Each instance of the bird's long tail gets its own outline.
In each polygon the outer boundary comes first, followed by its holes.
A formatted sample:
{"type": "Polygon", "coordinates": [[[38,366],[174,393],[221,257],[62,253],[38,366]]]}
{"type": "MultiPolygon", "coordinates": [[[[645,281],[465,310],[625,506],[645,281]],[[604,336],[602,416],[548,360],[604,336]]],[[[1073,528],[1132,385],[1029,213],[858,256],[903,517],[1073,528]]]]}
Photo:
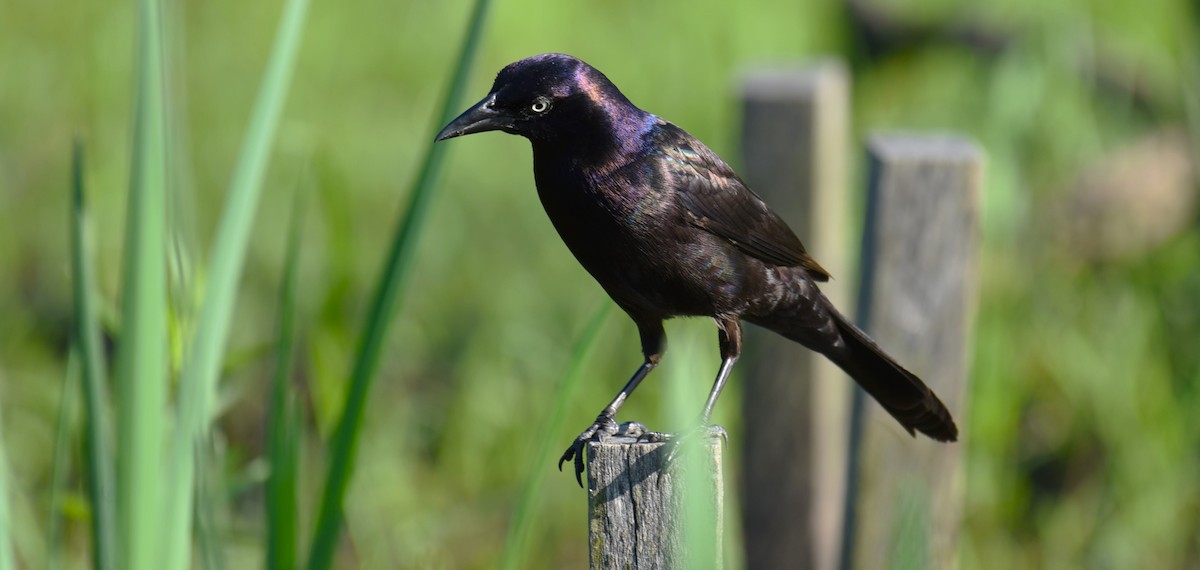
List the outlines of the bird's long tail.
{"type": "Polygon", "coordinates": [[[938,441],[957,441],[958,430],[948,409],[924,382],[896,362],[866,334],[834,310],[835,320],[843,341],[844,350],[825,354],[848,374],[912,434],[916,430],[938,441]]]}
{"type": "Polygon", "coordinates": [[[911,434],[918,431],[938,441],[957,441],[958,430],[948,409],[930,389],[916,376],[901,366],[865,333],[837,311],[820,293],[816,304],[807,304],[803,315],[795,315],[785,323],[777,319],[759,323],[826,356],[848,374],[911,434]]]}

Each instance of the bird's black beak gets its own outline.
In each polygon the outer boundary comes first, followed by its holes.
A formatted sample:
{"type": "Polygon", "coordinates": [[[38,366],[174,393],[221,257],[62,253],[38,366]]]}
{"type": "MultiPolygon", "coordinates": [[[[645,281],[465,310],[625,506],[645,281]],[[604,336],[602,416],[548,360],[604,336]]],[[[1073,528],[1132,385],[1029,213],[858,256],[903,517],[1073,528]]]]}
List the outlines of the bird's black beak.
{"type": "Polygon", "coordinates": [[[510,125],[511,121],[502,113],[494,108],[495,94],[491,93],[475,105],[465,111],[442,129],[436,137],[435,142],[464,135],[480,132],[498,130],[510,125]]]}

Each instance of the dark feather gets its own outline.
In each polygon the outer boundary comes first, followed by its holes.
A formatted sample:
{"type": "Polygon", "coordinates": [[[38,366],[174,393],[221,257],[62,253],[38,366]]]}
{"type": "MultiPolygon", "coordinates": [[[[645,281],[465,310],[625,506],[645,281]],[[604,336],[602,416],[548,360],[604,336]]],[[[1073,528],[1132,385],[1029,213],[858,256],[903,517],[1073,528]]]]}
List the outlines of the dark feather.
{"type": "Polygon", "coordinates": [[[802,243],[782,219],[776,214],[754,193],[745,184],[722,159],[683,130],[670,123],[664,123],[658,140],[672,176],[678,201],[689,215],[689,223],[727,240],[744,253],[772,265],[784,267],[803,267],[816,281],[827,281],[831,275],[807,253],[802,243]]]}
{"type": "Polygon", "coordinates": [[[489,95],[443,128],[438,140],[493,129],[528,137],[533,147],[535,179],[540,200],[559,235],[576,258],[638,326],[645,362],[627,386],[563,455],[563,461],[575,459],[577,474],[583,469],[581,457],[584,442],[616,425],[612,418],[629,393],[662,356],[666,343],[661,321],[676,316],[710,316],[718,322],[723,363],[709,400],[713,403],[741,350],[740,320],[756,323],[823,354],[845,370],[909,431],[919,431],[941,441],[953,441],[958,433],[950,413],[928,387],[840,314],[814,284],[830,276],[807,252],[798,237],[714,152],[680,128],[634,106],[602,73],[576,58],[561,54],[542,54],[513,63],[500,72],[489,95]]]}

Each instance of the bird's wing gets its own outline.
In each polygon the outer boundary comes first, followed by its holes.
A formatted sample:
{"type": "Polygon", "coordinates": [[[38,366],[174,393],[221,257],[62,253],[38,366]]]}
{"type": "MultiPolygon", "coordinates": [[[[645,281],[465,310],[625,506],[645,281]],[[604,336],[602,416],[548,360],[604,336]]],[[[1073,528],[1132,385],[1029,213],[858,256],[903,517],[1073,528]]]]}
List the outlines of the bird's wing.
{"type": "Polygon", "coordinates": [[[679,204],[686,210],[691,224],[729,241],[742,252],[773,265],[805,268],[814,280],[827,281],[830,275],[808,253],[799,239],[781,218],[753,193],[722,159],[693,137],[677,127],[668,123],[663,126],[661,145],[679,204]]]}

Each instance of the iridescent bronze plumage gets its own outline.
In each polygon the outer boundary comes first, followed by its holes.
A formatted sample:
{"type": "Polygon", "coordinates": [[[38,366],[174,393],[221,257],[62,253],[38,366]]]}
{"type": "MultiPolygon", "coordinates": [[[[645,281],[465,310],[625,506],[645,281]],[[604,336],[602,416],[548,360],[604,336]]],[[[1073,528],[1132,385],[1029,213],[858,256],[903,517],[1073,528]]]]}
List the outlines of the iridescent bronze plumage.
{"type": "Polygon", "coordinates": [[[841,367],[911,433],[919,431],[938,441],[955,441],[958,432],[948,410],[919,378],[907,371],[832,306],[815,285],[830,275],[810,256],[794,233],[714,152],[680,128],[634,106],[602,73],[576,58],[561,54],[543,54],[512,63],[500,72],[489,95],[444,128],[437,140],[488,130],[502,130],[531,140],[537,193],[553,225],[573,255],[638,326],[645,360],[624,388],[565,452],[560,462],[575,460],[577,478],[582,470],[582,446],[587,440],[616,432],[615,415],[625,399],[659,361],[667,345],[661,322],[675,316],[709,316],[717,323],[722,363],[700,419],[704,425],[742,348],[741,320],[765,327],[822,354],[841,367]]]}

